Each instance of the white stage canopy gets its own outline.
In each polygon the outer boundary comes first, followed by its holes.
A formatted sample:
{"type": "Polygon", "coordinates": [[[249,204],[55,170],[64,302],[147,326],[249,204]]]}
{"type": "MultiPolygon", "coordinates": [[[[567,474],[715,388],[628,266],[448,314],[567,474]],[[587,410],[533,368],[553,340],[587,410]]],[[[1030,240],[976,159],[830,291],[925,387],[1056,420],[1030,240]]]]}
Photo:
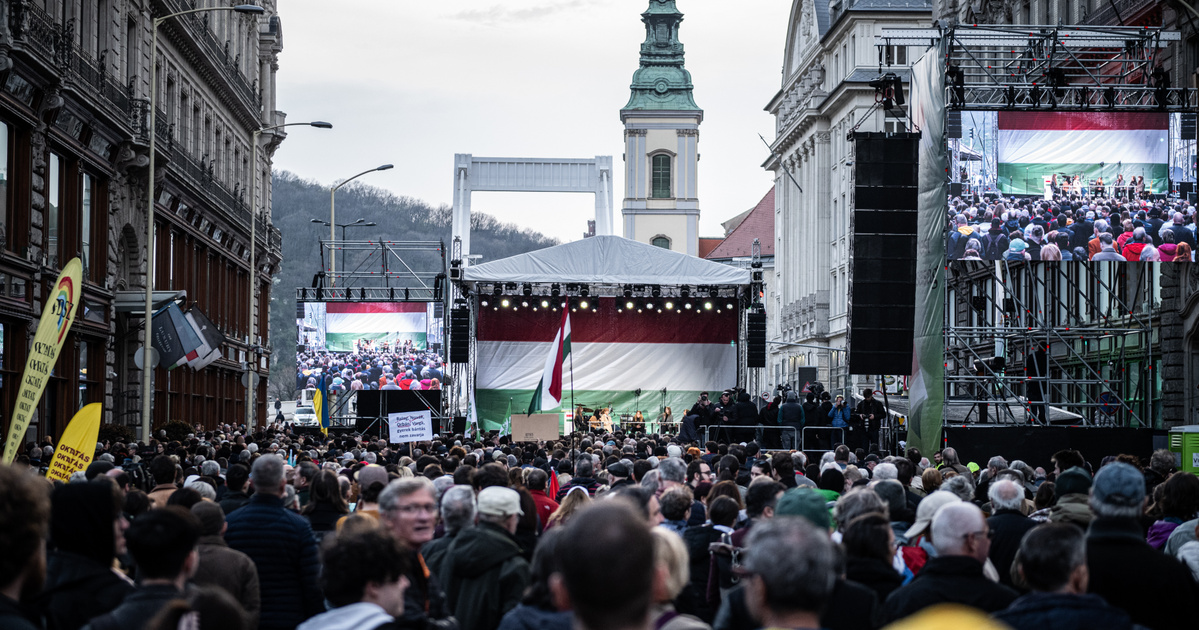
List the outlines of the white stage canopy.
{"type": "Polygon", "coordinates": [[[600,235],[590,238],[470,267],[464,270],[463,280],[469,283],[487,282],[676,285],[697,285],[742,286],[750,284],[751,276],[749,269],[740,269],[616,236],[600,235]]]}

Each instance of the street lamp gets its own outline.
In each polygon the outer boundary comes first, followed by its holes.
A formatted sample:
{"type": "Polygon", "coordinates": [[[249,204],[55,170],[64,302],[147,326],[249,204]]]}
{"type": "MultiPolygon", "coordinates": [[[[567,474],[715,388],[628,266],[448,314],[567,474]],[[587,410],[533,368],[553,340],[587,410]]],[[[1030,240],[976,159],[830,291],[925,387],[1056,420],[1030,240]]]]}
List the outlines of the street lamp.
{"type": "MultiPolygon", "coordinates": [[[[335,224],[342,229],[342,241],[346,241],[346,229],[350,227],[374,227],[378,224],[374,222],[365,222],[365,218],[360,218],[353,222],[344,224],[335,224]]],[[[321,219],[311,219],[312,223],[330,227],[330,223],[321,219]]],[[[343,269],[346,269],[345,260],[345,250],[343,245],[342,252],[342,257],[343,269]]]]}
{"type": "Polygon", "coordinates": [[[260,175],[258,171],[258,156],[260,135],[264,132],[291,126],[308,126],[321,129],[332,129],[332,123],[320,121],[302,123],[287,123],[264,127],[254,130],[251,135],[252,155],[251,168],[253,180],[251,184],[251,230],[249,268],[249,332],[246,368],[247,393],[246,404],[246,424],[248,432],[252,433],[254,429],[253,402],[255,386],[254,381],[257,365],[255,346],[256,330],[256,292],[257,288],[256,249],[256,227],[258,220],[258,195],[260,175]]]}
{"type": "Polygon", "coordinates": [[[152,19],[150,74],[150,104],[148,133],[149,137],[149,159],[147,183],[147,256],[145,282],[144,333],[142,352],[143,364],[142,419],[142,442],[149,442],[151,433],[152,364],[150,360],[152,341],[153,285],[155,269],[155,228],[154,219],[156,198],[155,191],[156,112],[157,90],[157,36],[159,25],[168,19],[189,14],[213,11],[231,11],[244,14],[261,15],[265,13],[264,7],[250,4],[243,4],[230,7],[206,7],[180,11],[152,19]]]}
{"type": "MultiPolygon", "coordinates": [[[[330,219],[328,223],[330,227],[330,242],[334,241],[337,237],[333,228],[337,225],[335,219],[335,194],[338,189],[358,178],[371,172],[388,170],[393,168],[393,164],[384,164],[375,168],[364,171],[345,180],[330,189],[330,219]]],[[[331,272],[329,278],[332,286],[336,286],[336,257],[331,253],[330,259],[331,265],[331,272]]]]}

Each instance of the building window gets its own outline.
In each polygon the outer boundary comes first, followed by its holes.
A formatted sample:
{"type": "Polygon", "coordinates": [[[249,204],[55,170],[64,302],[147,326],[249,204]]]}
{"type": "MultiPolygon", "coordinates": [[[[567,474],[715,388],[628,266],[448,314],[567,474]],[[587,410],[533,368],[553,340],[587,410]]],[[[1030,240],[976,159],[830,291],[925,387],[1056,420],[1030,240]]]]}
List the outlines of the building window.
{"type": "Polygon", "coordinates": [[[8,124],[0,123],[0,251],[8,248],[7,233],[9,222],[8,210],[11,205],[9,201],[10,188],[9,183],[9,157],[11,148],[8,124]]]}
{"type": "Polygon", "coordinates": [[[885,56],[884,60],[886,65],[907,65],[907,46],[887,46],[884,48],[885,56]]]}
{"type": "Polygon", "coordinates": [[[87,279],[91,277],[92,247],[92,221],[93,177],[85,173],[82,177],[80,224],[80,254],[83,267],[83,278],[87,279]]]}
{"type": "Polygon", "coordinates": [[[46,185],[47,201],[44,220],[47,234],[47,250],[48,266],[58,268],[60,226],[61,180],[62,159],[58,155],[51,153],[49,163],[49,177],[46,185]]]}
{"type": "Polygon", "coordinates": [[[671,249],[671,239],[665,236],[656,236],[651,240],[651,244],[656,247],[659,247],[667,250],[671,249]]]}
{"type": "Polygon", "coordinates": [[[659,154],[652,157],[652,198],[671,198],[671,172],[672,168],[670,155],[659,154]]]}

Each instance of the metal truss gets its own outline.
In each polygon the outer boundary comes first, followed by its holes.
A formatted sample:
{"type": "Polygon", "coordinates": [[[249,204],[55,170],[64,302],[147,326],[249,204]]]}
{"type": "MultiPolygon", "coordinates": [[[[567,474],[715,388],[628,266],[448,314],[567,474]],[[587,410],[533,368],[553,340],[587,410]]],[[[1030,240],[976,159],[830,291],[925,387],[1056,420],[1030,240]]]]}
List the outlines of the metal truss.
{"type": "Polygon", "coordinates": [[[884,29],[876,39],[877,46],[935,46],[942,41],[945,45],[946,103],[951,110],[1163,111],[1193,111],[1199,104],[1199,91],[1192,88],[1171,88],[1169,76],[1159,68],[1162,50],[1182,40],[1179,32],[1153,28],[1022,25],[1016,26],[950,25],[937,29],[884,29]]]}
{"type": "Polygon", "coordinates": [[[434,241],[375,241],[321,240],[322,258],[338,256],[337,272],[330,276],[326,271],[323,278],[325,296],[346,296],[332,299],[351,300],[359,299],[358,289],[367,290],[363,295],[373,295],[386,301],[421,299],[425,301],[440,301],[440,286],[446,278],[446,251],[443,243],[434,241]],[[409,295],[422,297],[390,297],[391,292],[378,290],[393,288],[403,291],[408,288],[409,295]]]}
{"type": "MultiPolygon", "coordinates": [[[[1044,392],[1044,403],[1055,410],[1051,415],[1075,424],[1117,426],[1154,426],[1154,368],[1153,293],[1155,266],[1150,264],[1022,263],[952,262],[949,287],[955,296],[945,314],[945,399],[947,407],[996,408],[999,422],[1023,423],[1035,417],[1038,403],[1027,396],[1034,387],[1044,392]],[[1037,350],[1044,350],[1045,374],[1029,373],[1026,361],[1037,350]]],[[[947,421],[962,414],[946,413],[947,421]]]]}

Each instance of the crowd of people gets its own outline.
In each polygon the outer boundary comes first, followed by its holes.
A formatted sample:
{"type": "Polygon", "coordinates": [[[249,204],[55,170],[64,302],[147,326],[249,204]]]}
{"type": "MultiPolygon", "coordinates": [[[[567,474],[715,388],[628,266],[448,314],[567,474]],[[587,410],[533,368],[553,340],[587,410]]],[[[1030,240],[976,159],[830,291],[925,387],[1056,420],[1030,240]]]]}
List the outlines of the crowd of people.
{"type": "Polygon", "coordinates": [[[327,379],[326,388],[333,393],[363,390],[419,390],[440,389],[445,380],[444,361],[435,351],[413,349],[410,344],[395,351],[381,352],[342,353],[319,351],[297,353],[296,390],[317,389],[322,374],[327,379]]]}
{"type": "Polygon", "coordinates": [[[1008,198],[953,198],[949,200],[947,255],[950,260],[1137,261],[1166,262],[1189,262],[1194,260],[1196,247],[1196,207],[1181,199],[1143,199],[1135,196],[1118,198],[1075,194],[1054,194],[1050,200],[1032,197],[1008,198]]]}
{"type": "Polygon", "coordinates": [[[446,436],[431,442],[397,446],[367,435],[306,436],[226,425],[169,442],[162,433],[148,444],[98,443],[95,461],[63,484],[44,478],[53,444],[29,443],[13,465],[0,466],[0,627],[24,630],[186,629],[675,630],[941,628],[1181,628],[1190,623],[1199,588],[1199,477],[1178,470],[1169,451],[1155,451],[1144,467],[1137,457],[1122,454],[1090,459],[1068,448],[1044,462],[1009,461],[998,454],[979,466],[949,448],[926,456],[915,449],[892,455],[835,443],[824,453],[765,449],[756,440],[698,443],[668,435],[576,434],[555,442],[511,443],[504,437],[446,436]]]}

